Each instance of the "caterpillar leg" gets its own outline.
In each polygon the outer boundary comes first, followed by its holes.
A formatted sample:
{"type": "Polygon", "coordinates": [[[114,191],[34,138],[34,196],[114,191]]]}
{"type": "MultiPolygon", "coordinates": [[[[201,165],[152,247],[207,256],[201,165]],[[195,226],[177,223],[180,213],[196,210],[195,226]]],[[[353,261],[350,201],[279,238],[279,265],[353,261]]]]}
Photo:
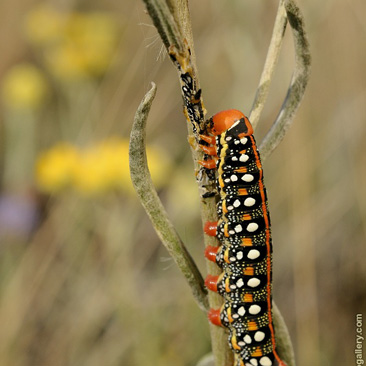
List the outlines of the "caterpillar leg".
{"type": "Polygon", "coordinates": [[[208,246],[205,248],[205,252],[204,254],[207,259],[215,263],[217,263],[216,256],[220,248],[221,247],[213,246],[208,246]]]}
{"type": "Polygon", "coordinates": [[[208,169],[215,169],[216,167],[216,160],[214,159],[210,159],[208,160],[198,160],[198,163],[202,166],[208,169]]]}
{"type": "Polygon", "coordinates": [[[212,159],[204,160],[199,160],[198,163],[204,167],[208,169],[216,169],[217,152],[215,136],[201,135],[200,134],[200,139],[206,142],[210,145],[208,146],[200,144],[199,145],[200,149],[208,155],[213,157],[212,159]]]}
{"type": "Polygon", "coordinates": [[[211,308],[208,313],[208,318],[209,320],[213,325],[222,326],[221,319],[221,313],[220,309],[213,309],[211,308]]]}
{"type": "Polygon", "coordinates": [[[207,154],[213,156],[217,156],[217,153],[216,146],[210,146],[200,145],[201,150],[202,150],[207,154]]]}
{"type": "Polygon", "coordinates": [[[207,235],[212,236],[216,236],[217,234],[217,221],[215,222],[213,222],[207,221],[204,227],[204,231],[207,235]]]}
{"type": "Polygon", "coordinates": [[[205,286],[210,290],[214,292],[218,292],[218,287],[217,289],[219,276],[216,276],[208,274],[205,279],[205,286]]]}

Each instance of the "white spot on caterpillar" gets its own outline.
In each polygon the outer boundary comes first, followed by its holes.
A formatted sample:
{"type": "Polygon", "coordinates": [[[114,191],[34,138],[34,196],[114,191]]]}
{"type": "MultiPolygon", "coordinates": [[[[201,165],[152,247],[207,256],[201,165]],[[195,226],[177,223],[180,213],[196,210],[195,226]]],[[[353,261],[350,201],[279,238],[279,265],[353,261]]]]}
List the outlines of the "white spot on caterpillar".
{"type": "Polygon", "coordinates": [[[244,282],[243,279],[240,278],[236,283],[236,286],[239,288],[243,286],[244,286],[244,282]]]}
{"type": "Polygon", "coordinates": [[[258,366],[258,360],[254,358],[253,357],[250,361],[251,365],[256,366],[258,366]]]}
{"type": "Polygon", "coordinates": [[[253,260],[259,257],[260,256],[260,252],[256,249],[252,249],[248,252],[247,257],[252,260],[253,260]]]}
{"type": "Polygon", "coordinates": [[[224,139],[227,141],[228,141],[232,140],[232,136],[228,136],[224,139]]]}
{"type": "Polygon", "coordinates": [[[241,154],[240,159],[239,157],[239,161],[244,162],[248,161],[249,157],[249,156],[245,154],[241,154]]]}
{"type": "Polygon", "coordinates": [[[230,235],[234,235],[235,233],[235,231],[234,230],[230,230],[229,233],[230,235]]]}
{"type": "Polygon", "coordinates": [[[232,317],[234,319],[238,319],[239,317],[239,315],[237,314],[233,314],[232,317]]]}
{"type": "Polygon", "coordinates": [[[230,178],[227,178],[223,181],[226,183],[230,182],[230,178]]]}
{"type": "Polygon", "coordinates": [[[240,143],[240,141],[239,140],[235,140],[234,143],[236,145],[240,143]]]}
{"type": "Polygon", "coordinates": [[[239,199],[238,199],[234,201],[233,206],[237,208],[238,207],[242,204],[241,203],[239,199]]]}
{"type": "Polygon", "coordinates": [[[243,181],[248,182],[252,182],[254,180],[254,176],[250,174],[244,174],[244,176],[242,178],[243,181]]]}
{"type": "Polygon", "coordinates": [[[237,175],[231,175],[230,179],[231,179],[232,182],[234,182],[238,181],[238,179],[237,175]]]}
{"type": "Polygon", "coordinates": [[[261,308],[259,305],[253,304],[255,305],[251,305],[249,309],[249,313],[253,315],[257,315],[259,312],[260,314],[261,308]]]}
{"type": "Polygon", "coordinates": [[[241,341],[240,340],[237,344],[241,347],[243,347],[247,344],[245,342],[241,341]]]}
{"type": "Polygon", "coordinates": [[[236,289],[236,285],[233,284],[229,286],[231,290],[232,288],[232,290],[236,289]]]}
{"type": "Polygon", "coordinates": [[[237,253],[236,256],[237,259],[240,260],[243,258],[243,251],[242,253],[241,251],[237,253]]]}
{"type": "Polygon", "coordinates": [[[228,211],[233,210],[234,207],[233,206],[229,206],[227,207],[228,211]]]}
{"type": "Polygon", "coordinates": [[[242,306],[238,309],[237,313],[241,316],[244,316],[245,314],[245,310],[244,306],[242,306]]]}
{"type": "Polygon", "coordinates": [[[265,337],[265,333],[261,331],[257,331],[254,336],[255,341],[257,342],[261,342],[265,337]]]}
{"type": "Polygon", "coordinates": [[[263,366],[270,366],[272,365],[272,361],[266,356],[264,356],[260,359],[259,363],[263,366]]]}
{"type": "Polygon", "coordinates": [[[248,232],[253,232],[257,230],[258,228],[259,227],[257,223],[251,222],[253,223],[248,224],[247,229],[248,232]]]}
{"type": "Polygon", "coordinates": [[[234,229],[236,233],[242,232],[243,229],[241,225],[239,224],[237,225],[236,225],[234,229]]]}
{"type": "Polygon", "coordinates": [[[243,338],[246,343],[246,344],[250,344],[252,341],[251,337],[249,335],[245,335],[244,338],[243,338]]]}
{"type": "Polygon", "coordinates": [[[254,198],[250,197],[249,197],[245,199],[244,204],[245,206],[250,207],[254,205],[255,203],[256,202],[254,198]]]}
{"type": "Polygon", "coordinates": [[[234,156],[230,159],[233,161],[238,161],[238,158],[235,156],[234,156]]]}
{"type": "Polygon", "coordinates": [[[245,145],[248,139],[246,137],[242,137],[244,138],[241,138],[240,142],[244,145],[245,145]]]}
{"type": "Polygon", "coordinates": [[[230,262],[235,262],[236,261],[236,257],[232,256],[234,257],[231,257],[229,258],[230,262]]]}
{"type": "Polygon", "coordinates": [[[247,284],[248,286],[253,288],[257,287],[260,283],[260,280],[257,278],[252,278],[248,280],[247,284]]]}

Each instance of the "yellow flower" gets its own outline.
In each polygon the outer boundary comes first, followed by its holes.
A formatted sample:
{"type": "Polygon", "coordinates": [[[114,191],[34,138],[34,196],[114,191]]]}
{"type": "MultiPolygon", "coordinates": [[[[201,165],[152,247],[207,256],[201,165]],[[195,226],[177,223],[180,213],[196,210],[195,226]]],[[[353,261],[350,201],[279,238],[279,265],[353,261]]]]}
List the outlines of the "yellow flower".
{"type": "Polygon", "coordinates": [[[42,191],[49,193],[57,192],[69,186],[73,183],[75,172],[79,169],[80,163],[80,155],[77,149],[71,145],[66,143],[59,143],[47,151],[46,151],[39,156],[36,166],[36,178],[38,185],[42,191]]]}
{"type": "Polygon", "coordinates": [[[51,71],[51,73],[59,79],[67,82],[75,80],[79,80],[83,78],[87,77],[87,72],[83,56],[77,46],[72,43],[63,42],[62,46],[53,47],[49,48],[45,51],[45,60],[47,68],[51,71]]]}
{"type": "Polygon", "coordinates": [[[116,190],[131,191],[132,187],[129,176],[128,163],[128,140],[109,139],[84,151],[82,156],[81,163],[75,177],[75,185],[78,190],[84,193],[89,194],[101,193],[110,190],[116,190]]]}
{"type": "Polygon", "coordinates": [[[26,15],[24,27],[26,37],[33,43],[37,45],[45,45],[49,44],[54,43],[61,38],[64,32],[67,19],[67,14],[63,14],[53,9],[49,5],[45,4],[41,4],[26,15]]]}
{"type": "Polygon", "coordinates": [[[159,148],[154,146],[147,146],[147,155],[149,171],[150,171],[152,179],[156,188],[160,188],[167,184],[171,173],[170,172],[171,163],[168,158],[166,152],[159,148]]]}
{"type": "MultiPolygon", "coordinates": [[[[111,138],[80,151],[68,144],[59,144],[55,146],[41,155],[38,160],[36,172],[37,180],[39,187],[46,192],[55,192],[69,186],[74,188],[83,194],[90,195],[101,194],[110,191],[121,191],[130,194],[134,191],[131,183],[128,163],[129,159],[128,152],[129,148],[128,140],[115,138],[111,138]]],[[[167,181],[169,164],[164,153],[163,155],[159,149],[148,147],[147,151],[150,170],[155,184],[159,188],[167,181]]]]}
{"type": "Polygon", "coordinates": [[[123,140],[115,138],[111,138],[103,142],[99,145],[99,150],[104,166],[103,177],[104,175],[105,186],[111,189],[120,189],[128,191],[131,191],[132,187],[130,180],[128,161],[129,145],[128,139],[123,140]]]}
{"type": "Polygon", "coordinates": [[[44,100],[47,92],[47,83],[45,78],[38,68],[31,64],[25,63],[15,65],[15,66],[8,71],[2,82],[2,98],[5,106],[9,108],[23,110],[23,109],[30,110],[38,108],[44,100]]]}
{"type": "Polygon", "coordinates": [[[86,77],[98,77],[105,73],[114,57],[118,41],[119,33],[119,27],[115,18],[110,14],[99,12],[84,13],[76,12],[69,14],[58,13],[50,7],[42,6],[30,13],[26,19],[25,24],[26,33],[30,41],[35,45],[42,48],[46,64],[51,73],[61,80],[66,81],[78,81],[86,77]]]}
{"type": "Polygon", "coordinates": [[[83,60],[86,72],[93,76],[100,76],[106,71],[114,57],[118,40],[119,28],[115,18],[108,14],[99,12],[95,12],[87,14],[76,13],[70,18],[67,30],[67,39],[76,46],[83,60]]]}

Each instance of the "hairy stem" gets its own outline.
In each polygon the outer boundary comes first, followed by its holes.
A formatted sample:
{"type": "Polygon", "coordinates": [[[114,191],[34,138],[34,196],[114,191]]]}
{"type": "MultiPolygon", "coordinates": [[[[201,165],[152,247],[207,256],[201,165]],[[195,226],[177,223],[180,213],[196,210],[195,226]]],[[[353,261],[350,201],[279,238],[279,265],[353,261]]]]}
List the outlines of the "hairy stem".
{"type": "Polygon", "coordinates": [[[276,67],[285,33],[287,22],[287,18],[284,4],[285,0],[280,0],[271,39],[262,73],[256,93],[249,119],[254,128],[257,126],[268,95],[270,86],[275,68],[276,67]]]}
{"type": "MultiPolygon", "coordinates": [[[[143,0],[147,6],[148,11],[171,57],[178,72],[179,79],[182,87],[182,75],[188,75],[192,80],[192,84],[189,91],[189,95],[196,96],[199,91],[199,81],[195,58],[191,25],[187,0],[143,0]]],[[[208,180],[204,172],[200,171],[197,161],[203,158],[202,152],[196,148],[197,134],[203,128],[205,111],[201,95],[191,104],[187,103],[183,93],[185,115],[187,119],[188,134],[191,145],[192,156],[195,163],[196,171],[198,177],[202,172],[202,179],[199,183],[201,192],[208,188],[201,186],[208,180]],[[188,113],[188,108],[194,112],[194,117],[188,113]]],[[[227,343],[227,336],[224,329],[210,324],[210,331],[212,344],[212,348],[216,366],[232,366],[233,362],[233,354],[227,343]]],[[[214,196],[201,201],[201,214],[202,222],[213,221],[217,220],[216,204],[214,196]]],[[[221,306],[223,302],[222,297],[210,291],[208,294],[208,300],[210,308],[217,308],[221,306]]],[[[206,261],[207,272],[213,274],[219,275],[221,270],[212,262],[206,261]]],[[[205,245],[218,245],[215,238],[204,236],[205,245]]]]}
{"type": "Polygon", "coordinates": [[[306,86],[309,80],[311,59],[309,46],[304,27],[304,21],[300,9],[293,0],[285,0],[284,5],[288,21],[291,27],[294,39],[295,57],[295,65],[293,75],[286,96],[279,113],[271,128],[259,146],[261,153],[261,157],[263,161],[269,156],[282,140],[289,128],[291,124],[304,95],[306,86]]]}
{"type": "Polygon", "coordinates": [[[203,310],[207,310],[208,306],[207,297],[207,292],[205,288],[203,279],[197,267],[170,221],[153,185],[147,163],[145,138],[146,136],[146,123],[153,99],[156,93],[156,87],[154,83],[151,89],[145,96],[137,110],[131,133],[129,153],[130,157],[130,169],[131,179],[142,204],[150,219],[160,239],[176,263],[186,279],[199,306],[203,310]]]}

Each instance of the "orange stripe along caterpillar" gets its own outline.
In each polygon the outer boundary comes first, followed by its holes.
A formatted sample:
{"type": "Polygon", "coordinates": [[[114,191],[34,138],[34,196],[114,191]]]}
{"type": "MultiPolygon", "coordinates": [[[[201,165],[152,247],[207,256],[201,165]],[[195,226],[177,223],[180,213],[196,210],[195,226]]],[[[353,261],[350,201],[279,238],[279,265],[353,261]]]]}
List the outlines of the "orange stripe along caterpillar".
{"type": "Polygon", "coordinates": [[[235,366],[286,366],[276,352],[274,328],[272,318],[272,243],[266,191],[263,181],[262,165],[253,134],[253,129],[248,119],[239,110],[227,110],[217,114],[208,121],[207,134],[200,135],[201,140],[200,148],[211,157],[198,163],[210,170],[217,169],[217,189],[220,199],[217,205],[218,222],[207,222],[204,230],[207,235],[216,236],[221,245],[217,247],[207,246],[205,253],[206,257],[224,270],[220,276],[207,275],[205,282],[206,286],[224,297],[224,305],[219,309],[210,309],[209,318],[213,324],[227,327],[229,331],[229,345],[234,350],[235,366]]]}

